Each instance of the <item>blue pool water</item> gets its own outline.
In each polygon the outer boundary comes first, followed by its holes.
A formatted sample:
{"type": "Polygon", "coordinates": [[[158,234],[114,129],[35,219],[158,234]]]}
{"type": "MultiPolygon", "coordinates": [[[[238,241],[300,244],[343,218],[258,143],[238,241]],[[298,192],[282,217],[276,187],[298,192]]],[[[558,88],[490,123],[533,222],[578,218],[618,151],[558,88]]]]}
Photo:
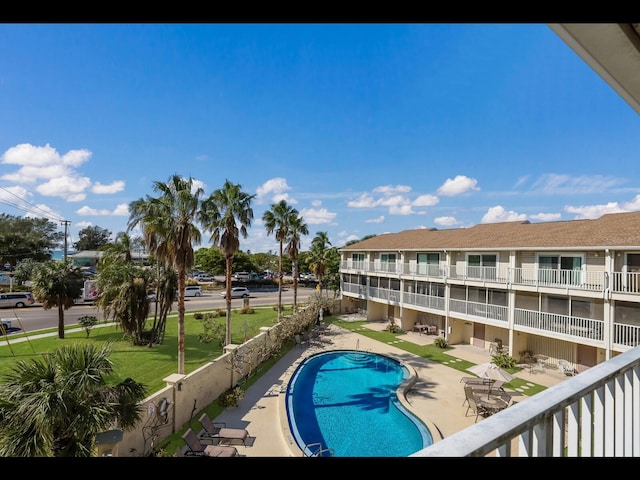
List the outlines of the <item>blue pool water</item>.
{"type": "MultiPolygon", "coordinates": [[[[370,457],[374,456],[395,457],[407,456],[432,444],[432,436],[424,424],[404,409],[397,398],[396,389],[409,376],[409,372],[402,364],[391,358],[373,353],[348,350],[327,352],[311,356],[297,368],[287,388],[286,401],[289,425],[299,447],[304,451],[306,445],[321,444],[321,449],[331,449],[335,457],[370,457]]],[[[309,454],[318,450],[315,446],[305,452],[309,454]]]]}

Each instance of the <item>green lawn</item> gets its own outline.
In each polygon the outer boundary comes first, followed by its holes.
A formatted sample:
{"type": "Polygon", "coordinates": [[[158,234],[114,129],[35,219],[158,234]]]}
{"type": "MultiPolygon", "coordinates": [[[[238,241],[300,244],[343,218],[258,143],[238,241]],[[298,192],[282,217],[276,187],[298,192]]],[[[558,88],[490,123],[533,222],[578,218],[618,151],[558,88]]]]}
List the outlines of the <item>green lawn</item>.
{"type": "MultiPolygon", "coordinates": [[[[155,345],[151,348],[132,345],[129,339],[124,337],[122,332],[117,326],[99,326],[92,328],[88,339],[84,331],[70,332],[71,326],[66,327],[64,340],[58,339],[57,335],[42,338],[32,339],[24,335],[10,335],[8,345],[0,346],[0,381],[14,366],[19,361],[28,361],[39,358],[44,354],[66,343],[77,342],[112,343],[113,352],[110,358],[114,363],[114,376],[108,381],[116,383],[128,377],[144,384],[150,393],[163,388],[166,384],[162,379],[169,375],[177,372],[177,312],[167,318],[166,336],[163,345],[155,345]],[[16,340],[27,337],[25,341],[16,340]]],[[[223,350],[220,343],[201,343],[198,337],[204,330],[202,320],[193,319],[195,311],[187,311],[185,317],[185,374],[189,373],[222,354],[223,350]]],[[[273,326],[277,314],[272,306],[263,308],[255,307],[253,314],[241,314],[234,310],[232,314],[232,343],[240,344],[258,334],[261,326],[273,326]]],[[[224,325],[226,321],[224,314],[216,319],[224,325]]],[[[203,313],[207,310],[197,310],[203,313]]]]}

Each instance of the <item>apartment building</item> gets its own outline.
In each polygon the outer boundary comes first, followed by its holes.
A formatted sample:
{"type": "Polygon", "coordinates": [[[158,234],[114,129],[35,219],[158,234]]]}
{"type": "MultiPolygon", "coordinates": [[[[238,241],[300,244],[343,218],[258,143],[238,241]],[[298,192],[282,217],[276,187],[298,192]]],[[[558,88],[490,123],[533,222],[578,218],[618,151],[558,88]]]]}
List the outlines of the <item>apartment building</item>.
{"type": "Polygon", "coordinates": [[[557,366],[558,360],[567,360],[579,373],[638,345],[640,341],[640,212],[605,214],[597,219],[534,223],[527,221],[481,224],[469,228],[447,229],[419,229],[375,236],[340,249],[341,261],[340,268],[343,309],[365,311],[368,321],[388,321],[399,325],[402,330],[411,331],[418,325],[435,325],[437,334],[446,338],[449,344],[473,344],[489,351],[499,342],[509,354],[517,359],[525,352],[543,357],[549,367],[557,366]]]}

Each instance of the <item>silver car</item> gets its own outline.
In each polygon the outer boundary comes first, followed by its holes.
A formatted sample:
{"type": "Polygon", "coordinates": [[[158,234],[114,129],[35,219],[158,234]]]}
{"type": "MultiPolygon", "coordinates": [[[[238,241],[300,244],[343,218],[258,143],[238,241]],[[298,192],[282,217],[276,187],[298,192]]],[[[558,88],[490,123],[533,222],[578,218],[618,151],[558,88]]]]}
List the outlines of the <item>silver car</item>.
{"type": "MultiPolygon", "coordinates": [[[[245,287],[232,287],[231,292],[231,297],[232,299],[237,298],[246,298],[250,297],[250,291],[245,287]]],[[[226,291],[224,290],[219,293],[220,294],[222,298],[226,298],[226,291]]]]}

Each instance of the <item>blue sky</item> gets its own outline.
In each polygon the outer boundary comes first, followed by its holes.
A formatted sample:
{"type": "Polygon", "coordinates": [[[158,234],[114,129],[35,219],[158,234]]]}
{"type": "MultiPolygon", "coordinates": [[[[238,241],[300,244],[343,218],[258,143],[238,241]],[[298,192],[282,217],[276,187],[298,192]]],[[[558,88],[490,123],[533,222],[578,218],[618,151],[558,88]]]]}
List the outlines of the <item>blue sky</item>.
{"type": "MultiPolygon", "coordinates": [[[[69,221],[69,242],[78,241],[77,231],[90,225],[108,229],[114,234],[127,229],[129,202],[153,193],[153,181],[166,181],[174,173],[195,178],[209,194],[228,179],[256,197],[253,203],[254,219],[247,239],[241,239],[240,250],[255,252],[279,251],[274,235],[267,235],[261,217],[271,204],[284,198],[303,215],[310,233],[301,246],[306,250],[317,231],[326,231],[334,247],[367,235],[421,228],[455,228],[490,222],[524,220],[535,222],[599,217],[603,213],[640,210],[640,176],[637,141],[640,117],[545,24],[22,24],[0,24],[0,211],[10,215],[44,216],[55,222],[69,221]]],[[[199,247],[211,245],[206,233],[199,247]]]]}

